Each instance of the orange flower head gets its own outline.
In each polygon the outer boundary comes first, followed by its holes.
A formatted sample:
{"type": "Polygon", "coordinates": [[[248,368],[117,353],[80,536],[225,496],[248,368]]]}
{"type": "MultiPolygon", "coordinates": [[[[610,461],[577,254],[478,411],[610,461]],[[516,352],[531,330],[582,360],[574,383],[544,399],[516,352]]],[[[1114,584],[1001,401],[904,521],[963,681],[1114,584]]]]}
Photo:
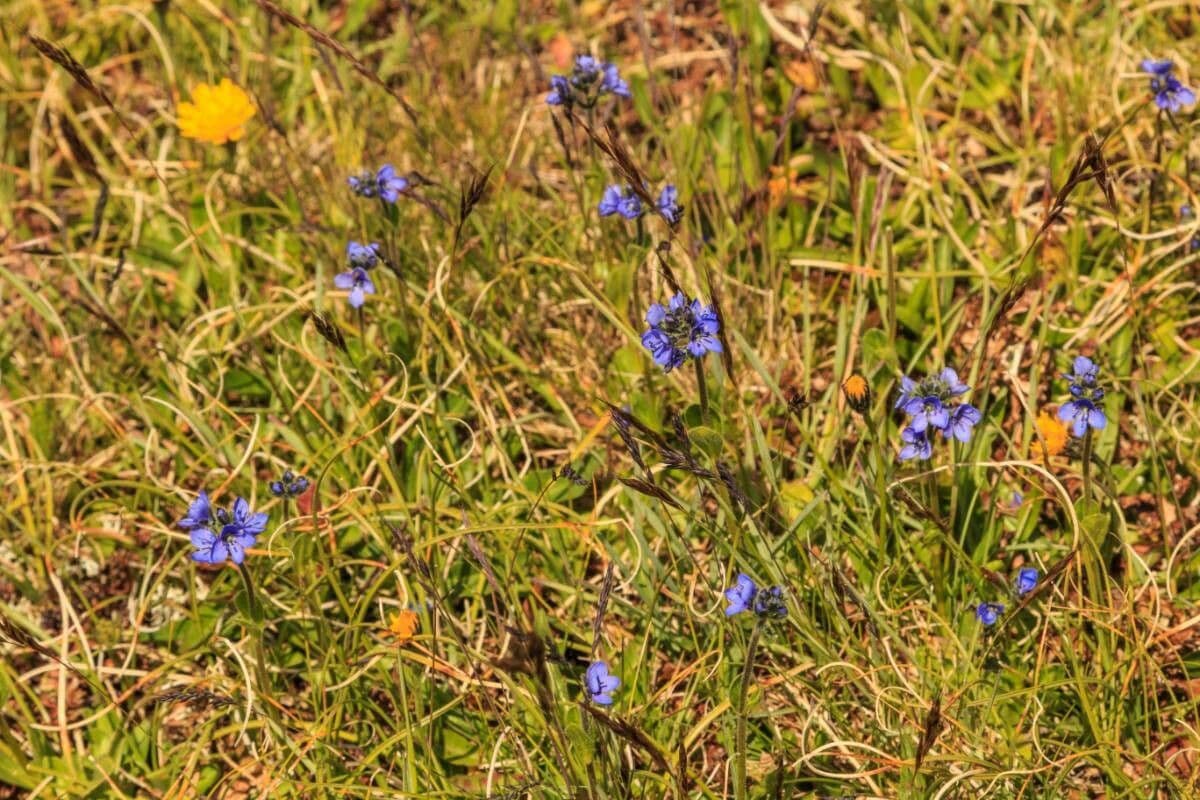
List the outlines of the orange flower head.
{"type": "Polygon", "coordinates": [[[862,375],[855,373],[844,381],[841,388],[850,407],[861,414],[865,414],[869,409],[871,401],[871,393],[870,386],[862,375]]]}
{"type": "Polygon", "coordinates": [[[413,610],[404,609],[391,616],[388,630],[396,639],[398,644],[403,644],[413,637],[416,631],[418,623],[418,616],[413,610]]]}
{"type": "Polygon", "coordinates": [[[1062,453],[1068,440],[1068,433],[1066,425],[1056,417],[1041,411],[1038,417],[1036,423],[1040,438],[1033,441],[1030,446],[1030,454],[1034,459],[1042,460],[1046,457],[1056,456],[1062,453]],[[1046,444],[1043,449],[1043,440],[1046,444]]]}
{"type": "Polygon", "coordinates": [[[193,102],[181,102],[178,107],[178,123],[181,134],[185,137],[215,144],[238,141],[245,134],[245,124],[256,114],[256,109],[246,91],[225,78],[215,87],[202,83],[196,86],[192,93],[193,102]]]}

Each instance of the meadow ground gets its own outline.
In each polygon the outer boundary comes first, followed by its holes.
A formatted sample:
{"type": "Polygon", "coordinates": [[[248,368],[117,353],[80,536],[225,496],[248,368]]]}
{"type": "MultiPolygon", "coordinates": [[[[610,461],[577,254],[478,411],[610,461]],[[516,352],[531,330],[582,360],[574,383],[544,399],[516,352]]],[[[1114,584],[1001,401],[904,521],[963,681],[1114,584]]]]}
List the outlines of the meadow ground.
{"type": "Polygon", "coordinates": [[[398,0],[6,0],[0,15],[0,798],[1184,798],[1200,796],[1200,487],[1200,231],[1194,86],[1200,81],[1200,10],[1188,3],[774,2],[405,3],[398,0]]]}

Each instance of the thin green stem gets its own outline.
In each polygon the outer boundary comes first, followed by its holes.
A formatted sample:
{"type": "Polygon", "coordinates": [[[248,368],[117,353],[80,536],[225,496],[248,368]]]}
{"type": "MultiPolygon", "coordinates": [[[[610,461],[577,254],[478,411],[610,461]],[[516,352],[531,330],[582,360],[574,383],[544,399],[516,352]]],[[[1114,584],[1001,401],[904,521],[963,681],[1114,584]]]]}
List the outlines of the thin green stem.
{"type": "Polygon", "coordinates": [[[735,800],[745,800],[748,794],[746,766],[747,760],[747,697],[753,671],[754,659],[761,631],[762,623],[760,619],[755,622],[747,644],[746,655],[738,695],[738,714],[736,726],[735,755],[734,767],[735,771],[734,786],[735,800]]]}
{"type": "Polygon", "coordinates": [[[707,424],[708,410],[708,395],[702,359],[696,357],[693,361],[696,373],[698,388],[700,410],[701,420],[702,424],[707,424]]]}
{"type": "Polygon", "coordinates": [[[1091,497],[1091,464],[1093,445],[1093,430],[1090,426],[1084,435],[1082,450],[1082,470],[1083,492],[1083,500],[1088,501],[1091,497]]]}

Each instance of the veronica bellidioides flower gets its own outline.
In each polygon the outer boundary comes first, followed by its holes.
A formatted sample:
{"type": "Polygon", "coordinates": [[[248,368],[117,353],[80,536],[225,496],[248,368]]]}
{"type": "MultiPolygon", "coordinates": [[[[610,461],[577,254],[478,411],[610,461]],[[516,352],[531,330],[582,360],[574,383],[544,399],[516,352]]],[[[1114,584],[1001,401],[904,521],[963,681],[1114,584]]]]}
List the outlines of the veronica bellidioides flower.
{"type": "Polygon", "coordinates": [[[974,426],[982,420],[981,412],[969,403],[958,402],[954,399],[971,390],[961,381],[954,370],[946,367],[938,375],[927,377],[918,383],[907,376],[902,377],[900,395],[894,407],[911,416],[909,425],[902,430],[901,437],[903,445],[899,455],[900,460],[918,459],[927,460],[932,456],[932,431],[940,431],[944,438],[953,438],[964,443],[970,440],[974,426]]]}
{"type": "Polygon", "coordinates": [[[577,56],[572,73],[568,76],[555,75],[550,80],[551,90],[546,99],[547,104],[570,107],[577,104],[586,108],[593,107],[604,93],[625,98],[631,97],[627,82],[620,78],[618,67],[610,63],[600,61],[591,56],[577,56]]]}
{"type": "Polygon", "coordinates": [[[751,578],[743,573],[739,573],[734,585],[725,591],[725,597],[729,604],[724,612],[727,617],[750,611],[762,619],[779,619],[787,616],[787,608],[784,600],[782,587],[776,586],[760,589],[751,578]]]}
{"type": "Polygon", "coordinates": [[[1145,59],[1141,63],[1141,69],[1151,76],[1150,87],[1155,96],[1155,105],[1162,110],[1177,114],[1186,105],[1195,104],[1196,97],[1192,90],[1186,87],[1173,75],[1174,65],[1170,60],[1145,59]]]}
{"type": "Polygon", "coordinates": [[[371,198],[377,197],[388,203],[396,203],[399,197],[409,186],[408,179],[396,173],[394,166],[390,164],[385,164],[374,173],[367,169],[347,179],[352,191],[360,197],[371,198]]]}
{"type": "Polygon", "coordinates": [[[304,493],[310,484],[305,476],[297,476],[289,469],[284,472],[280,480],[274,481],[269,484],[269,490],[274,496],[288,498],[298,496],[304,493]]]}
{"type": "Polygon", "coordinates": [[[1019,570],[1015,584],[1015,589],[1018,596],[1023,596],[1033,590],[1037,585],[1039,577],[1039,572],[1037,568],[1033,567],[1026,567],[1019,570]]]}
{"type": "Polygon", "coordinates": [[[269,514],[251,512],[247,500],[237,497],[230,512],[222,508],[214,509],[206,492],[202,490],[195,501],[189,506],[188,513],[177,523],[179,527],[189,532],[192,545],[196,550],[192,554],[193,560],[203,563],[219,564],[229,560],[240,565],[245,557],[245,549],[254,545],[257,538],[265,529],[269,514]]]}
{"type": "Polygon", "coordinates": [[[1071,399],[1059,408],[1058,417],[1065,422],[1071,423],[1073,434],[1077,437],[1083,437],[1089,428],[1102,431],[1108,421],[1100,405],[1106,392],[1097,383],[1099,368],[1091,359],[1080,355],[1073,361],[1073,373],[1061,376],[1069,381],[1071,399]]]}
{"type": "Polygon", "coordinates": [[[376,242],[366,245],[351,240],[347,247],[347,257],[351,269],[334,276],[334,284],[336,288],[349,291],[348,303],[354,308],[360,308],[365,302],[365,294],[375,294],[376,289],[367,272],[378,264],[379,246],[376,242]]]}
{"type": "Polygon", "coordinates": [[[671,226],[676,225],[683,216],[683,208],[678,202],[678,189],[672,184],[668,184],[663,187],[656,201],[656,206],[659,213],[671,226]]]}
{"type": "Polygon", "coordinates": [[[681,292],[673,296],[665,307],[658,303],[652,304],[646,313],[646,321],[651,327],[642,335],[642,343],[652,355],[656,363],[668,372],[684,363],[690,358],[699,358],[710,352],[722,352],[723,348],[717,336],[720,328],[719,318],[712,306],[703,306],[698,299],[690,300],[681,292]]]}
{"type": "Polygon", "coordinates": [[[617,677],[609,673],[607,663],[603,661],[595,661],[590,664],[586,671],[585,678],[585,685],[590,700],[600,705],[610,705],[614,702],[611,693],[620,687],[622,681],[617,677]]]}
{"type": "Polygon", "coordinates": [[[617,214],[629,220],[635,220],[639,218],[643,211],[640,199],[628,186],[622,187],[614,184],[606,187],[598,207],[601,218],[617,214]]]}
{"type": "Polygon", "coordinates": [[[1005,607],[1003,604],[994,602],[980,602],[975,609],[975,616],[984,626],[993,626],[998,620],[1000,615],[1004,613],[1005,607]]]}

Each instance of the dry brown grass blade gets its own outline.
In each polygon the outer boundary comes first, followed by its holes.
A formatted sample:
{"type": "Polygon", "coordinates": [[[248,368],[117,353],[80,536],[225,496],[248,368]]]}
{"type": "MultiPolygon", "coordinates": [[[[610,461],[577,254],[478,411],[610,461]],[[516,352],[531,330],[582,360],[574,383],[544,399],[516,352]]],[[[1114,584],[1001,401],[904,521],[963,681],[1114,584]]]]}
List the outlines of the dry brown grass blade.
{"type": "Polygon", "coordinates": [[[940,694],[934,697],[929,711],[926,717],[921,737],[919,741],[915,759],[915,770],[919,771],[924,760],[934,744],[944,725],[942,714],[941,698],[940,694]]]}
{"type": "Polygon", "coordinates": [[[677,509],[682,510],[682,506],[668,493],[664,490],[656,485],[636,478],[627,478],[618,476],[618,480],[626,486],[644,495],[658,499],[670,506],[677,509]]]}
{"type": "Polygon", "coordinates": [[[617,717],[608,715],[589,703],[583,703],[582,708],[603,726],[621,738],[640,748],[646,752],[657,769],[665,776],[673,773],[660,748],[642,731],[629,723],[617,717]]]}

